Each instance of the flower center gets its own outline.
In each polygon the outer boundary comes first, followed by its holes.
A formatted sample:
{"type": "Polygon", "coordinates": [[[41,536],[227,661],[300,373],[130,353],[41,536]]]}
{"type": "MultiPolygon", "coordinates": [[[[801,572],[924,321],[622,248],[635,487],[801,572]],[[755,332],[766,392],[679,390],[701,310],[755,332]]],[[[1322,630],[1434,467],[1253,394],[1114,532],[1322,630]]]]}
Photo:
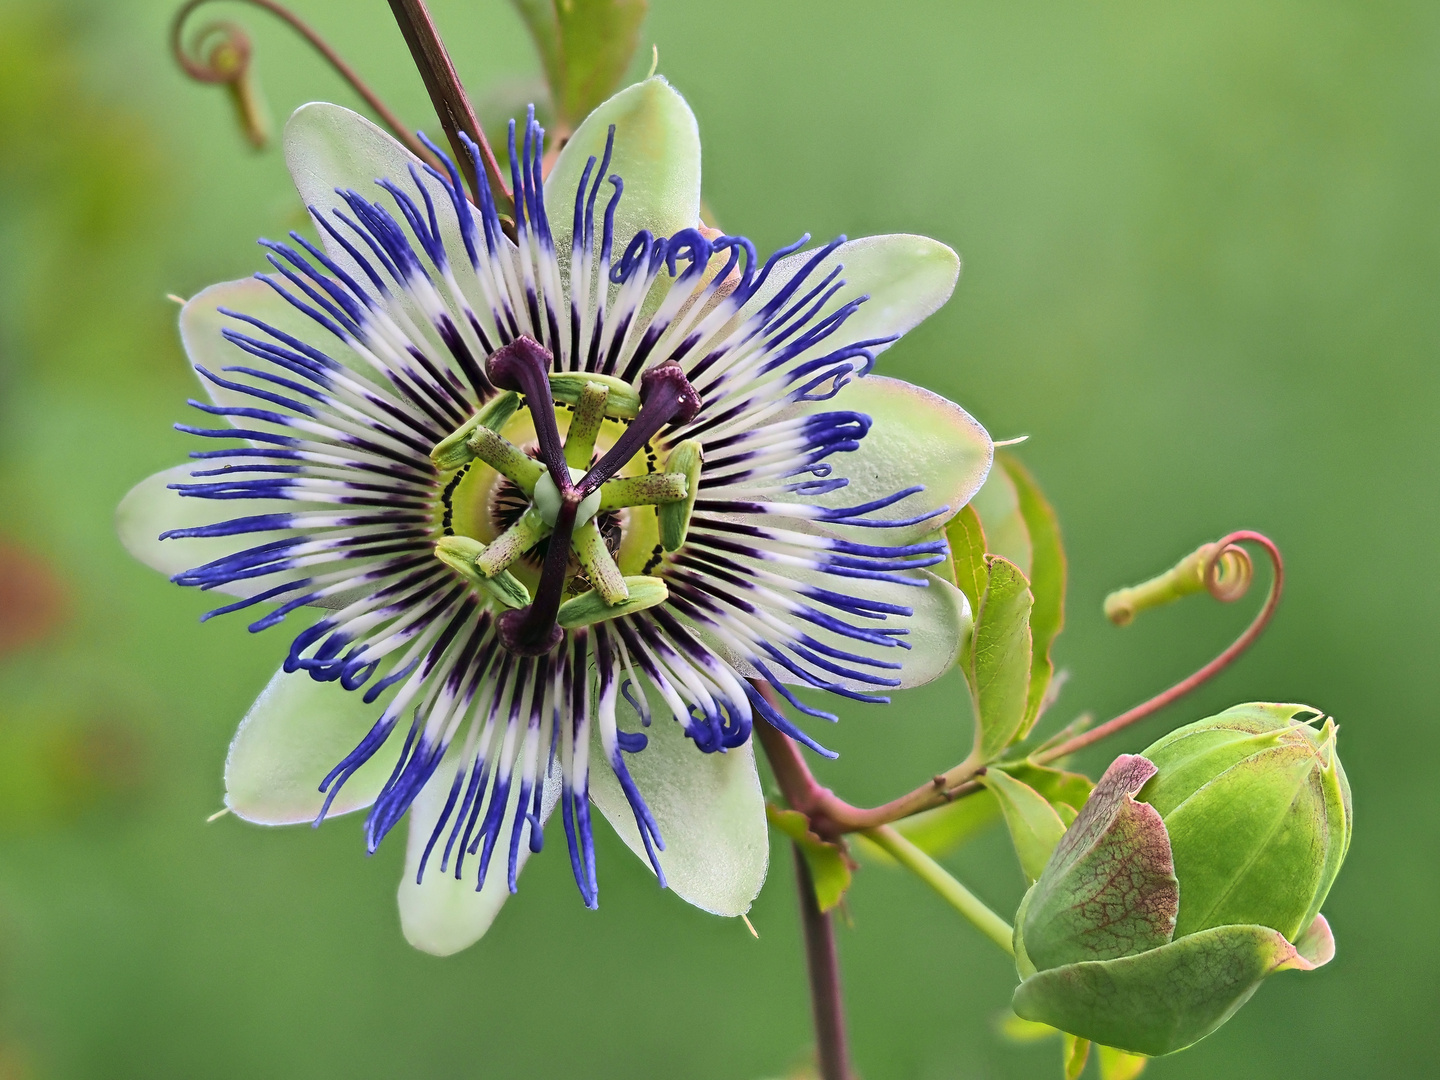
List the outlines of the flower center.
{"type": "Polygon", "coordinates": [[[504,392],[434,448],[431,456],[443,470],[463,469],[480,462],[505,478],[526,503],[522,512],[489,545],[466,535],[446,535],[436,542],[435,556],[507,610],[500,620],[501,639],[511,651],[534,656],[553,650],[566,630],[658,605],[668,596],[664,583],[655,577],[622,575],[600,526],[616,511],[654,507],[664,547],[672,550],[682,542],[698,479],[699,447],[693,441],[679,444],[666,462],[676,469],[633,476],[618,475],[666,424],[687,422],[698,413],[701,402],[677,363],[660,364],[643,375],[639,392],[622,380],[586,373],[551,373],[551,355],[533,340],[523,336],[492,355],[486,364],[489,379],[504,392]],[[521,394],[529,410],[537,439],[537,460],[498,434],[519,407],[521,394]],[[543,541],[545,553],[534,595],[507,568],[543,541]],[[625,423],[624,430],[596,461],[596,441],[607,418],[625,423]],[[573,406],[574,414],[563,442],[554,415],[556,398],[573,406]],[[567,601],[564,597],[581,579],[591,587],[567,601]]]}

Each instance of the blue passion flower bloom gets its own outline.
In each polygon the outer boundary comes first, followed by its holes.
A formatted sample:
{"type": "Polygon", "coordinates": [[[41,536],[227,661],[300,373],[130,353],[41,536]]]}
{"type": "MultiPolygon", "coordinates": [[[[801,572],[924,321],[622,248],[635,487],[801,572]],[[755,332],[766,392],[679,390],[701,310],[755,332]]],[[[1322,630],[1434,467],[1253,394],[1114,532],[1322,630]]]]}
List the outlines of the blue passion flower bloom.
{"type": "Polygon", "coordinates": [[[409,848],[400,894],[402,926],[413,945],[442,955],[469,945],[486,931],[558,806],[576,883],[587,906],[597,904],[592,803],[663,882],[691,903],[720,915],[743,914],[760,889],[768,858],[765,813],[749,735],[762,718],[823,753],[755,689],[766,683],[806,716],[834,718],[794,688],[868,701],[935,678],[950,666],[970,616],[960,591],[925,569],[945,559],[942,527],[985,480],[993,450],[985,430],[954,403],[871,371],[880,353],[949,298],[960,264],[949,247],[916,235],[793,245],[761,260],[748,240],[701,227],[699,136],[689,106],[660,78],[622,91],[585,120],[542,182],[543,131],[530,119],[512,132],[513,221],[501,218],[486,191],[472,204],[452,163],[432,169],[359,115],[324,103],[302,107],[285,129],[286,160],[319,234],[265,242],[271,271],[204,290],[183,307],[181,337],[205,393],[192,461],[140,483],[119,507],[120,534],[132,552],[179,583],[227,596],[210,615],[247,611],[252,632],[288,624],[294,636],[283,665],[243,720],[226,761],[226,806],[251,822],[289,824],[365,808],[369,850],[408,814],[409,848]]]}

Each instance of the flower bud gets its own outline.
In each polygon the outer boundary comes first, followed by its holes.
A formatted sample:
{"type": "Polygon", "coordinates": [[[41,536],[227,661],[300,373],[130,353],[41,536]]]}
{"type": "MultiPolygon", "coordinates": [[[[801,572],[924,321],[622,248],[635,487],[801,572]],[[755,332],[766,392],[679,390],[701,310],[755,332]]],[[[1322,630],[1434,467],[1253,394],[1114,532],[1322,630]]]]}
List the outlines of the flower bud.
{"type": "Polygon", "coordinates": [[[1159,811],[1168,834],[1181,896],[1174,934],[1176,938],[1215,926],[1250,923],[1271,927],[1291,941],[1316,918],[1348,848],[1352,818],[1349,786],[1335,751],[1336,727],[1328,718],[1319,729],[1294,717],[1312,711],[1295,705],[1247,704],[1171,732],[1142,752],[1158,769],[1136,797],[1159,811]]]}
{"type": "Polygon", "coordinates": [[[1149,1055],[1167,1054],[1191,1044],[1219,1027],[1272,973],[1289,968],[1309,969],[1328,962],[1335,948],[1320,909],[1348,848],[1351,825],[1350,791],[1335,751],[1335,725],[1303,706],[1251,703],[1177,730],[1138,755],[1121,755],[1107,770],[1021,904],[1015,923],[1016,963],[1024,980],[1014,995],[1015,1013],[1101,1044],[1149,1055]]]}

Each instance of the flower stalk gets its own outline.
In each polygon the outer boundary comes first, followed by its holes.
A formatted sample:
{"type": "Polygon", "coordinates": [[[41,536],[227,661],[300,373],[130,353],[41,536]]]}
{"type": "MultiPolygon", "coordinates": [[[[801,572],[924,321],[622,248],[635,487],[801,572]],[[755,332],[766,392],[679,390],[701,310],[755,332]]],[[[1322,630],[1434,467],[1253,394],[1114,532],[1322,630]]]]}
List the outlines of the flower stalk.
{"type": "Polygon", "coordinates": [[[838,956],[831,913],[820,910],[811,870],[799,845],[792,844],[801,914],[816,1038],[818,1067],[821,1080],[851,1080],[848,1043],[838,956]]]}

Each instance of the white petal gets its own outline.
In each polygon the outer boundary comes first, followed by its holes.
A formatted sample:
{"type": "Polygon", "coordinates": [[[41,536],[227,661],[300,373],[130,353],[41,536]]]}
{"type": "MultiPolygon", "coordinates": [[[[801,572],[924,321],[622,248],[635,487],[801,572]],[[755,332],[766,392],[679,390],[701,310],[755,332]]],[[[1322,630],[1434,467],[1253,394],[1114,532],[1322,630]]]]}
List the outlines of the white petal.
{"type": "Polygon", "coordinates": [[[688,105],[663,77],[656,76],[622,90],[593,111],[564,146],[545,184],[545,204],[561,265],[568,266],[576,191],[590,155],[596,158],[591,183],[603,157],[609,125],[616,125],[613,156],[595,205],[597,245],[604,211],[611,193],[608,175],[618,175],[625,185],[615,218],[614,252],[617,260],[633,236],[644,228],[660,238],[699,224],[701,158],[698,126],[688,105]]]}
{"type": "MultiPolygon", "coordinates": [[[[169,577],[247,548],[253,544],[298,534],[286,531],[215,537],[158,539],[167,530],[200,526],[252,515],[301,512],[318,506],[284,500],[217,500],[184,496],[167,486],[174,483],[201,483],[211,478],[192,478],[192,470],[204,466],[193,463],[169,468],[138,483],[123,499],[116,510],[116,528],[122,544],[132,556],[169,577]]],[[[228,582],[212,591],[232,596],[247,597],[303,575],[298,572],[280,572],[259,578],[228,582]]]]}
{"type": "MultiPolygon", "coordinates": [[[[498,844],[481,891],[475,888],[477,856],[466,856],[462,880],[440,868],[440,854],[444,845],[444,834],[431,856],[421,883],[416,882],[419,862],[450,792],[454,769],[447,760],[411,805],[404,874],[397,894],[403,934],[413,947],[435,955],[447,956],[467,948],[485,934],[509,895],[506,863],[510,833],[519,798],[519,783],[514,784],[500,834],[503,846],[498,844]]],[[[560,784],[558,770],[547,776],[542,802],[542,822],[548,819],[559,799],[560,784]]],[[[522,869],[530,854],[527,831],[521,838],[516,867],[522,869]]]]}
{"type": "MultiPolygon", "coordinates": [[[[764,800],[755,766],[753,741],[724,753],[704,754],[687,738],[657,695],[651,694],[652,726],[642,729],[638,715],[622,698],[616,710],[622,731],[644,731],[649,743],[640,753],[624,756],[630,772],[658,824],[666,849],[658,854],[669,888],[691,904],[718,915],[736,916],[748,911],[765,878],[769,852],[764,800]]],[[[592,738],[590,790],[592,801],[646,866],[650,863],[628,802],[606,761],[595,724],[592,738]]]]}
{"type": "MultiPolygon", "coordinates": [[[[941,307],[951,296],[960,272],[960,258],[949,246],[927,237],[908,234],[889,234],[862,238],[842,244],[817,266],[792,298],[792,303],[821,281],[837,265],[844,266],[840,278],[845,284],[817,315],[817,319],[864,295],[870,297],[831,335],[800,356],[797,361],[828,353],[854,342],[903,335],[941,307]]],[[[777,265],[762,289],[742,307],[742,317],[758,310],[776,294],[814,254],[813,249],[788,256],[777,265]]],[[[875,354],[889,348],[888,344],[873,347],[875,354]]]]}
{"type": "MultiPolygon", "coordinates": [[[[231,744],[225,765],[226,806],[243,819],[270,826],[314,821],[326,797],[317,789],[326,775],[357,746],[383,712],[391,694],[385,694],[368,706],[363,702],[363,691],[346,691],[336,683],[317,683],[305,672],[277,671],[245,716],[231,744]]],[[[392,771],[403,742],[403,732],[392,732],[392,738],[342,787],[328,813],[338,815],[371,805],[392,771]]]]}
{"type": "MultiPolygon", "coordinates": [[[[229,328],[271,344],[271,339],[262,331],[218,312],[223,307],[249,315],[317,348],[373,383],[375,371],[345,344],[274,291],[268,284],[253,278],[214,284],[189,299],[180,314],[181,337],[191,368],[203,367],[218,377],[254,385],[290,397],[300,396],[281,387],[260,383],[248,376],[224,373],[225,366],[241,365],[277,374],[303,384],[305,379],[282,371],[223,338],[221,331],[229,328]]],[[[219,386],[195,372],[208,398],[216,404],[266,408],[273,407],[262,400],[219,386]]],[[[237,426],[251,426],[253,422],[244,418],[229,418],[237,426]]]]}
{"type": "Polygon", "coordinates": [[[857,505],[886,497],[911,486],[923,485],[924,490],[872,515],[875,520],[915,518],[948,506],[948,511],[912,525],[891,529],[826,526],[847,538],[870,544],[905,545],[939,529],[976,494],[990,471],[994,452],[991,438],[979,422],[958,405],[923,388],[884,376],[868,376],[846,386],[834,399],[808,411],[853,411],[868,415],[874,423],[857,450],[835,454],[827,459],[835,477],[844,477],[850,482],[843,488],[819,498],[796,495],[775,495],[775,501],[791,501],[838,508],[857,505]]]}

